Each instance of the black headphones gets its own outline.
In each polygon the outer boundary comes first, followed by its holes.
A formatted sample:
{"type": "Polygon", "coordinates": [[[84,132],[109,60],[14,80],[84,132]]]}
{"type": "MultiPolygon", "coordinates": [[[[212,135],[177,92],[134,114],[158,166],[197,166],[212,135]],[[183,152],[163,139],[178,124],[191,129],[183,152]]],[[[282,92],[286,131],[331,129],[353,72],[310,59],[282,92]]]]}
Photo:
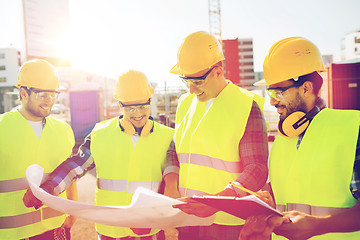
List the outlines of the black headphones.
{"type": "Polygon", "coordinates": [[[289,115],[282,123],[279,120],[278,127],[277,131],[278,130],[279,134],[285,137],[295,137],[299,135],[305,131],[308,126],[310,122],[314,117],[320,110],[318,106],[315,106],[315,107],[305,114],[305,113],[301,111],[297,111],[289,115]]]}

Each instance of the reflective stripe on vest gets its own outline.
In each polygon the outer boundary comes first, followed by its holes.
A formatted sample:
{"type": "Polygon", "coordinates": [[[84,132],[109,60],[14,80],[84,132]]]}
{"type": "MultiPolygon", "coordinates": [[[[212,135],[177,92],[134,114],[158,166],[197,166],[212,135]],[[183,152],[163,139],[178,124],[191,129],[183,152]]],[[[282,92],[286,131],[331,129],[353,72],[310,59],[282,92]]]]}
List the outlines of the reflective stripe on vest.
{"type": "MultiPolygon", "coordinates": [[[[26,178],[18,178],[20,179],[16,179],[6,180],[0,181],[0,193],[3,193],[16,191],[25,190],[29,188],[28,182],[27,182],[26,178]]],[[[44,173],[43,181],[45,180],[48,175],[48,173],[44,173]]]]}
{"type": "Polygon", "coordinates": [[[97,181],[97,187],[102,190],[113,191],[120,191],[124,192],[135,193],[136,189],[139,187],[143,187],[149,189],[153,191],[158,192],[160,186],[160,182],[142,182],[138,181],[138,182],[123,180],[119,180],[109,179],[99,178],[97,181]]]}
{"type": "Polygon", "coordinates": [[[178,153],[179,162],[182,163],[186,163],[204,166],[205,167],[211,167],[211,168],[232,173],[241,173],[242,171],[238,162],[230,162],[222,160],[223,159],[214,158],[204,155],[192,153],[191,154],[187,153],[180,153],[179,155],[178,153]],[[189,161],[190,158],[190,163],[189,161]]]}
{"type": "Polygon", "coordinates": [[[296,210],[310,215],[321,216],[326,216],[330,215],[335,214],[346,209],[347,208],[343,208],[325,207],[313,206],[305,204],[287,203],[287,205],[283,205],[279,204],[276,205],[276,209],[281,212],[290,211],[296,210]]]}
{"type": "Polygon", "coordinates": [[[39,222],[43,219],[44,220],[55,217],[63,215],[64,213],[58,211],[48,207],[43,208],[43,209],[36,211],[23,214],[14,216],[2,217],[0,217],[0,229],[16,228],[32,224],[39,222]]]}

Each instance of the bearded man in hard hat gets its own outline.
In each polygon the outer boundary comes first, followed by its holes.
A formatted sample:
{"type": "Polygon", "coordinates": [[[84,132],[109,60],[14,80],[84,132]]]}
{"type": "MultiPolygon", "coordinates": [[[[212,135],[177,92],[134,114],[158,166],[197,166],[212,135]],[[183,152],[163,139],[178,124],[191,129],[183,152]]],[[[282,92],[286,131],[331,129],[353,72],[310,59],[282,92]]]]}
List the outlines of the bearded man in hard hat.
{"type": "MultiPolygon", "coordinates": [[[[246,196],[246,192],[232,186],[229,182],[256,191],[262,188],[266,181],[268,173],[267,165],[268,149],[267,143],[266,124],[262,113],[263,99],[257,95],[235,85],[225,78],[223,64],[224,57],[221,45],[217,39],[208,33],[200,31],[191,34],[185,38],[179,48],[177,56],[177,64],[169,71],[174,74],[178,74],[188,88],[190,92],[180,97],[176,114],[175,140],[176,150],[180,164],[180,171],[169,172],[165,177],[165,194],[175,197],[190,197],[194,194],[203,195],[246,196]],[[179,189],[176,188],[179,180],[179,189]]],[[[190,227],[179,228],[179,239],[237,239],[244,221],[231,215],[192,201],[188,198],[181,198],[188,203],[176,206],[186,213],[204,217],[216,214],[214,223],[210,226],[190,227]]]]}
{"type": "MultiPolygon", "coordinates": [[[[155,192],[159,191],[168,151],[175,150],[172,141],[174,130],[156,122],[150,117],[150,105],[154,90],[150,85],[145,75],[140,72],[131,70],[120,76],[117,82],[114,96],[123,112],[123,116],[113,118],[97,124],[80,148],[78,155],[68,159],[55,170],[41,187],[51,194],[57,195],[66,189],[72,182],[86,174],[90,170],[96,167],[97,183],[95,198],[95,203],[99,205],[129,205],[137,187],[149,188],[155,192]]],[[[110,240],[127,239],[140,239],[145,240],[164,239],[164,232],[157,229],[149,229],[117,227],[94,223],[100,239],[110,240]]],[[[32,198],[32,205],[38,204],[38,199],[32,198]]]]}
{"type": "MultiPolygon", "coordinates": [[[[75,219],[48,207],[43,207],[39,209],[29,209],[24,206],[22,199],[26,191],[29,187],[25,177],[26,168],[32,164],[40,164],[44,169],[44,173],[50,173],[62,162],[70,156],[75,142],[73,132],[70,126],[64,122],[48,116],[59,92],[59,84],[57,71],[51,64],[44,60],[35,59],[24,63],[19,70],[17,85],[21,104],[21,108],[0,115],[0,163],[1,168],[0,181],[0,239],[55,239],[66,236],[66,239],[70,239],[70,229],[75,219]]],[[[76,186],[72,186],[67,192],[69,199],[77,199],[76,186]]]]}
{"type": "MultiPolygon", "coordinates": [[[[338,110],[326,108],[326,103],[319,95],[323,80],[319,72],[324,71],[323,61],[318,48],[310,41],[301,37],[291,37],[279,41],[273,45],[265,59],[263,67],[265,79],[256,83],[255,86],[268,86],[267,91],[271,98],[270,104],[276,107],[279,114],[278,130],[280,135],[276,138],[271,150],[269,174],[272,193],[275,198],[276,208],[284,214],[284,218],[272,216],[257,216],[251,217],[244,227],[239,239],[268,239],[270,232],[275,229],[275,233],[291,239],[360,239],[360,143],[359,136],[360,112],[353,110],[338,110]]],[[[273,239],[285,239],[275,235],[273,239]]]]}

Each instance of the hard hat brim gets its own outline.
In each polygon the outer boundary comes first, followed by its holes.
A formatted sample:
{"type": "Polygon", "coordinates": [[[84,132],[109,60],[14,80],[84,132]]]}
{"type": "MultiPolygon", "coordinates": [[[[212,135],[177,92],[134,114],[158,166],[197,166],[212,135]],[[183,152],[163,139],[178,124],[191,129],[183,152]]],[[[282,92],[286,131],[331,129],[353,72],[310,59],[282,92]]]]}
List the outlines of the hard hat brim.
{"type": "Polygon", "coordinates": [[[178,74],[179,75],[184,74],[179,67],[177,63],[170,71],[170,73],[174,74],[178,74]]]}
{"type": "Polygon", "coordinates": [[[263,80],[258,81],[253,84],[255,86],[266,86],[270,85],[266,83],[265,79],[261,79],[263,80]]]}

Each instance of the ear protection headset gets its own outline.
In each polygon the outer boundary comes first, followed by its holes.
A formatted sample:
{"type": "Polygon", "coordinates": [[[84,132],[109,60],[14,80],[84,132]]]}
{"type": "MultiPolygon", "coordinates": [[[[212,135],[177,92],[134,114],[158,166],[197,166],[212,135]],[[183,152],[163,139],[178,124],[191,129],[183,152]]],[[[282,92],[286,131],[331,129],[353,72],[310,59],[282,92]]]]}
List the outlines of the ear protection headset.
{"type": "Polygon", "coordinates": [[[304,132],[313,118],[320,110],[318,106],[315,106],[314,108],[310,110],[307,114],[301,111],[297,111],[289,115],[281,124],[280,120],[278,124],[278,129],[277,129],[280,135],[284,137],[295,137],[299,135],[304,132]]]}
{"type": "MultiPolygon", "coordinates": [[[[134,127],[130,121],[125,118],[122,117],[120,120],[120,126],[121,130],[130,135],[134,135],[136,131],[134,127]]],[[[154,121],[152,120],[151,116],[142,129],[140,136],[142,137],[146,137],[147,136],[153,131],[153,127],[154,127],[150,120],[154,121]]]]}

